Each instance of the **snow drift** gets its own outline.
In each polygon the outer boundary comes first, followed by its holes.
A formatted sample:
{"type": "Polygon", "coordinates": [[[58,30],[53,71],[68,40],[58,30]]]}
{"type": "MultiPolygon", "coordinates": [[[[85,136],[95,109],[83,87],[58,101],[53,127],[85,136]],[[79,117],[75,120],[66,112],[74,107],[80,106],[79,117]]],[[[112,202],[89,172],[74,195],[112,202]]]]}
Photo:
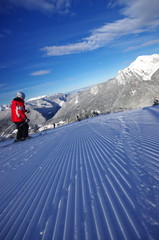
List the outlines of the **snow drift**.
{"type": "Polygon", "coordinates": [[[100,116],[60,127],[43,133],[43,135],[34,135],[32,139],[13,144],[8,142],[0,143],[0,198],[1,202],[0,211],[0,240],[34,240],[39,239],[52,240],[130,240],[146,240],[150,239],[157,240],[159,235],[159,143],[158,139],[159,135],[159,106],[137,110],[100,116]]]}

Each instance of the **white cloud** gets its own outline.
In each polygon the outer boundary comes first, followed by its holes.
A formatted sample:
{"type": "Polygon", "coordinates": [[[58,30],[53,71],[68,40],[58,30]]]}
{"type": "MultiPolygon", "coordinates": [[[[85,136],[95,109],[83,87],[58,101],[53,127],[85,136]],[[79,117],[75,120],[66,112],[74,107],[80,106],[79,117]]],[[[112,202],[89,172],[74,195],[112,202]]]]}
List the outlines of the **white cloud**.
{"type": "Polygon", "coordinates": [[[158,44],[159,44],[159,39],[158,39],[151,41],[138,45],[133,46],[126,49],[125,52],[131,51],[144,47],[153,45],[158,44]]]}
{"type": "Polygon", "coordinates": [[[122,4],[123,7],[121,12],[124,18],[111,23],[103,25],[103,26],[97,29],[93,30],[90,36],[81,40],[81,42],[66,45],[62,46],[47,46],[41,49],[43,51],[46,53],[46,56],[52,56],[65,55],[87,51],[89,51],[105,46],[110,43],[114,40],[127,35],[134,34],[138,34],[146,32],[150,32],[159,26],[159,7],[158,0],[118,0],[118,4],[122,4]]]}
{"type": "Polygon", "coordinates": [[[94,45],[96,44],[92,45],[94,43],[92,42],[93,43],[86,41],[84,41],[80,43],[71,44],[64,46],[50,46],[52,47],[47,46],[41,49],[42,50],[47,52],[47,56],[57,56],[70,54],[83,52],[86,51],[87,51],[98,48],[100,46],[94,45]]]}
{"type": "Polygon", "coordinates": [[[131,18],[138,18],[143,19],[147,21],[150,19],[151,22],[151,20],[159,17],[159,4],[158,0],[123,0],[119,0],[119,4],[124,4],[126,5],[124,9],[123,7],[123,11],[122,11],[125,16],[129,16],[131,18]]]}
{"type": "Polygon", "coordinates": [[[71,6],[71,4],[72,0],[1,0],[0,12],[1,11],[5,12],[17,7],[21,7],[30,10],[38,10],[38,11],[54,13],[56,12],[63,13],[68,13],[71,6]]]}
{"type": "Polygon", "coordinates": [[[48,74],[52,71],[49,70],[41,70],[31,73],[31,76],[38,76],[48,74]]]}

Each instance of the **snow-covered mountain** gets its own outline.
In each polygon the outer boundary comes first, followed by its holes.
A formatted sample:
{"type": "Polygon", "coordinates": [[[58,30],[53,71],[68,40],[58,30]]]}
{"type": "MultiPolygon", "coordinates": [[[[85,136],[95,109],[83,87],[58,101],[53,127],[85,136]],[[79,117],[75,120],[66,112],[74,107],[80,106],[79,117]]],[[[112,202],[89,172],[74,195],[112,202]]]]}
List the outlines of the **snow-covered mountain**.
{"type": "MultiPolygon", "coordinates": [[[[159,54],[156,54],[148,56],[140,56],[126,68],[118,72],[117,77],[109,80],[109,81],[70,93],[68,95],[64,94],[59,94],[51,96],[44,96],[31,99],[25,103],[26,105],[31,111],[28,116],[30,119],[30,127],[34,130],[40,127],[42,129],[52,127],[55,122],[58,125],[73,122],[77,120],[77,116],[81,119],[101,114],[145,107],[153,105],[155,99],[159,99],[159,54]]],[[[0,120],[2,123],[0,133],[10,124],[10,118],[8,116],[7,125],[5,116],[9,115],[9,110],[5,111],[5,107],[3,105],[0,114],[0,120]],[[5,128],[4,126],[5,121],[5,128]]]]}
{"type": "Polygon", "coordinates": [[[10,107],[10,105],[9,104],[5,104],[1,106],[0,107],[0,111],[4,111],[9,109],[10,107]]]}
{"type": "Polygon", "coordinates": [[[139,56],[135,61],[130,64],[130,66],[118,72],[118,74],[116,78],[119,83],[121,84],[125,84],[131,81],[133,81],[133,78],[137,78],[140,81],[150,81],[152,77],[152,76],[159,68],[159,54],[153,54],[155,55],[145,56],[139,56]]]}
{"type": "Polygon", "coordinates": [[[33,135],[31,139],[23,142],[13,143],[7,141],[0,144],[0,240],[72,240],[158,240],[159,234],[159,143],[158,139],[159,135],[159,106],[148,108],[104,115],[70,124],[44,132],[39,135],[33,135]]]}
{"type": "Polygon", "coordinates": [[[71,122],[76,120],[77,115],[81,118],[89,117],[95,114],[102,113],[112,112],[117,111],[122,111],[128,109],[140,108],[152,105],[155,99],[159,99],[159,54],[155,54],[150,56],[141,56],[136,59],[129,67],[122,70],[118,73],[117,77],[101,84],[95,85],[83,91],[73,94],[69,100],[65,104],[49,122],[53,121],[56,122],[63,121],[67,122],[71,122]]]}
{"type": "Polygon", "coordinates": [[[52,96],[45,96],[34,98],[31,99],[26,102],[26,105],[28,109],[33,109],[37,111],[39,113],[47,120],[54,116],[57,112],[63,105],[67,100],[67,95],[65,94],[60,93],[52,96]]]}

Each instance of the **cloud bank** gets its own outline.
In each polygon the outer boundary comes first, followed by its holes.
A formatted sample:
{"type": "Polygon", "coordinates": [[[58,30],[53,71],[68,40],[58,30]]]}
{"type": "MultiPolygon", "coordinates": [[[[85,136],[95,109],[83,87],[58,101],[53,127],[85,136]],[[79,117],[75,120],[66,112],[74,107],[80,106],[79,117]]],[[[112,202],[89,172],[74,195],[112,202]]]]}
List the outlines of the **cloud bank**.
{"type": "Polygon", "coordinates": [[[81,40],[80,42],[61,46],[45,46],[40,50],[44,51],[46,56],[54,56],[67,55],[75,53],[79,53],[93,50],[105,46],[115,40],[127,35],[134,34],[139,34],[152,31],[158,27],[159,27],[159,5],[158,0],[118,0],[117,3],[122,6],[121,10],[121,14],[122,14],[124,18],[111,23],[103,25],[103,26],[92,31],[91,35],[81,40]]]}

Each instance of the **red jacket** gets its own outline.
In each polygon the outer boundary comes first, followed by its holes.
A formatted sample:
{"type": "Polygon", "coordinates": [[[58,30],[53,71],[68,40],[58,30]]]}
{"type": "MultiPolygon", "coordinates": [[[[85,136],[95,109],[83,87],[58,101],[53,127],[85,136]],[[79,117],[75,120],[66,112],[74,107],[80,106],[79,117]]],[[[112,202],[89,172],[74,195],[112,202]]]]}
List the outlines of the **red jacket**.
{"type": "Polygon", "coordinates": [[[25,121],[25,120],[27,117],[25,113],[26,112],[25,108],[24,101],[23,99],[16,97],[18,98],[13,99],[11,106],[11,113],[12,121],[15,122],[21,122],[25,121]]]}

